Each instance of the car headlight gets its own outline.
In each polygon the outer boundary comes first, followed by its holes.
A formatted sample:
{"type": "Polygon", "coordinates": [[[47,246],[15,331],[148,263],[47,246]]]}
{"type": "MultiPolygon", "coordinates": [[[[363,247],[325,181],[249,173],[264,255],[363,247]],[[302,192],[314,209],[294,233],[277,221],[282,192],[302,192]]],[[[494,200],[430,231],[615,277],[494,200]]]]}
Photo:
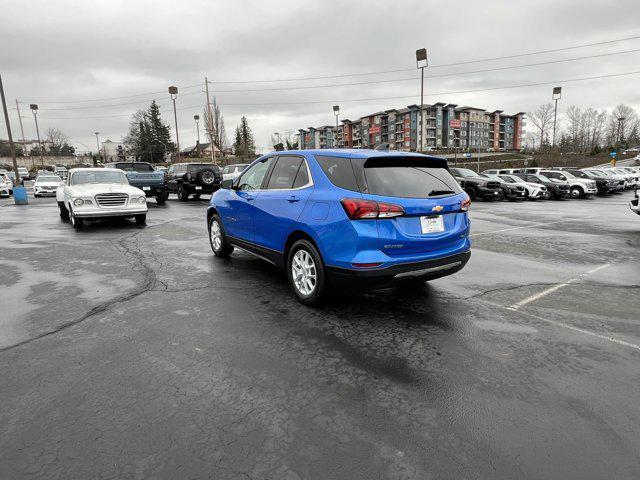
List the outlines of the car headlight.
{"type": "Polygon", "coordinates": [[[139,204],[143,204],[146,203],[146,197],[144,196],[140,196],[142,197],[138,197],[137,201],[139,204]]]}
{"type": "Polygon", "coordinates": [[[80,206],[84,205],[85,201],[83,199],[79,198],[78,198],[74,200],[73,203],[76,206],[80,206]]]}

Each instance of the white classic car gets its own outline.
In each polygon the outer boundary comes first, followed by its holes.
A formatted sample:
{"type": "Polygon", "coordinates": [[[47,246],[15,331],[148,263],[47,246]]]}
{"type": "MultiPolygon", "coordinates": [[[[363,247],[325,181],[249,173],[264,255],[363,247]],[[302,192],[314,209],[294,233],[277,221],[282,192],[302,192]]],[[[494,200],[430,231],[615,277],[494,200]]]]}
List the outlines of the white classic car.
{"type": "Polygon", "coordinates": [[[45,173],[37,177],[33,185],[34,193],[34,197],[50,195],[55,196],[57,189],[61,186],[62,180],[59,176],[49,173],[45,173]]]}
{"type": "Polygon", "coordinates": [[[129,185],[126,175],[122,170],[107,168],[78,168],[70,170],[67,180],[57,189],[56,198],[58,203],[60,216],[64,219],[70,218],[74,228],[81,228],[86,220],[120,217],[125,218],[135,218],[136,223],[141,224],[146,223],[147,206],[145,192],[129,185]]]}

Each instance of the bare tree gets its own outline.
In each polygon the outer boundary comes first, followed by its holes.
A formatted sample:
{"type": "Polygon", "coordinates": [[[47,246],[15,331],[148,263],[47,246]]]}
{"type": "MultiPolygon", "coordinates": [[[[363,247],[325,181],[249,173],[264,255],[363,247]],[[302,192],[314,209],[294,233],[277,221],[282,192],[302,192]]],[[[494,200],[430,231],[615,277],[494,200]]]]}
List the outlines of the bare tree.
{"type": "Polygon", "coordinates": [[[224,118],[221,113],[215,97],[214,98],[210,109],[205,107],[203,116],[205,129],[209,136],[213,138],[213,142],[219,149],[223,150],[228,147],[228,141],[224,122],[224,118]]]}
{"type": "Polygon", "coordinates": [[[554,106],[550,103],[540,105],[536,111],[528,113],[527,115],[536,129],[539,142],[539,148],[542,148],[548,141],[549,130],[553,127],[553,122],[554,106]]]}
{"type": "Polygon", "coordinates": [[[64,145],[68,143],[69,137],[65,133],[58,129],[53,127],[45,130],[44,133],[45,141],[50,142],[52,149],[57,150],[61,149],[64,145]]]}

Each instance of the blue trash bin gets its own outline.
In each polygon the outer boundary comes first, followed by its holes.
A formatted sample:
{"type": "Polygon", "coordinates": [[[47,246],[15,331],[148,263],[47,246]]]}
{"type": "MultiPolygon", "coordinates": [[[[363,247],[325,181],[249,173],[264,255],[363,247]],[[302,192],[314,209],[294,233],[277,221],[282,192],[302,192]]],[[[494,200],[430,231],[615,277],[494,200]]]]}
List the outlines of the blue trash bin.
{"type": "Polygon", "coordinates": [[[16,205],[27,205],[28,203],[28,197],[26,188],[21,186],[14,186],[13,191],[14,201],[16,205]]]}

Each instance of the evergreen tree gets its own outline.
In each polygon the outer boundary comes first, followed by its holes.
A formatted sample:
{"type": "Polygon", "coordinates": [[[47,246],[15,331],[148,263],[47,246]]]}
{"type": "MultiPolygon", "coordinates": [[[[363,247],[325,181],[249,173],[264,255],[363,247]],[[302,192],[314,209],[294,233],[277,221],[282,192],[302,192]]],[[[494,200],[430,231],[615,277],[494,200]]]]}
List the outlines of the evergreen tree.
{"type": "Polygon", "coordinates": [[[236,156],[245,157],[255,156],[255,145],[254,138],[246,117],[242,116],[240,125],[236,127],[234,143],[234,152],[236,156]]]}
{"type": "Polygon", "coordinates": [[[137,159],[144,161],[159,162],[163,161],[166,153],[171,154],[175,149],[175,145],[171,140],[170,126],[163,123],[161,117],[158,105],[154,100],[146,111],[140,110],[133,115],[130,125],[129,133],[124,140],[128,147],[129,151],[133,152],[137,159]]]}

